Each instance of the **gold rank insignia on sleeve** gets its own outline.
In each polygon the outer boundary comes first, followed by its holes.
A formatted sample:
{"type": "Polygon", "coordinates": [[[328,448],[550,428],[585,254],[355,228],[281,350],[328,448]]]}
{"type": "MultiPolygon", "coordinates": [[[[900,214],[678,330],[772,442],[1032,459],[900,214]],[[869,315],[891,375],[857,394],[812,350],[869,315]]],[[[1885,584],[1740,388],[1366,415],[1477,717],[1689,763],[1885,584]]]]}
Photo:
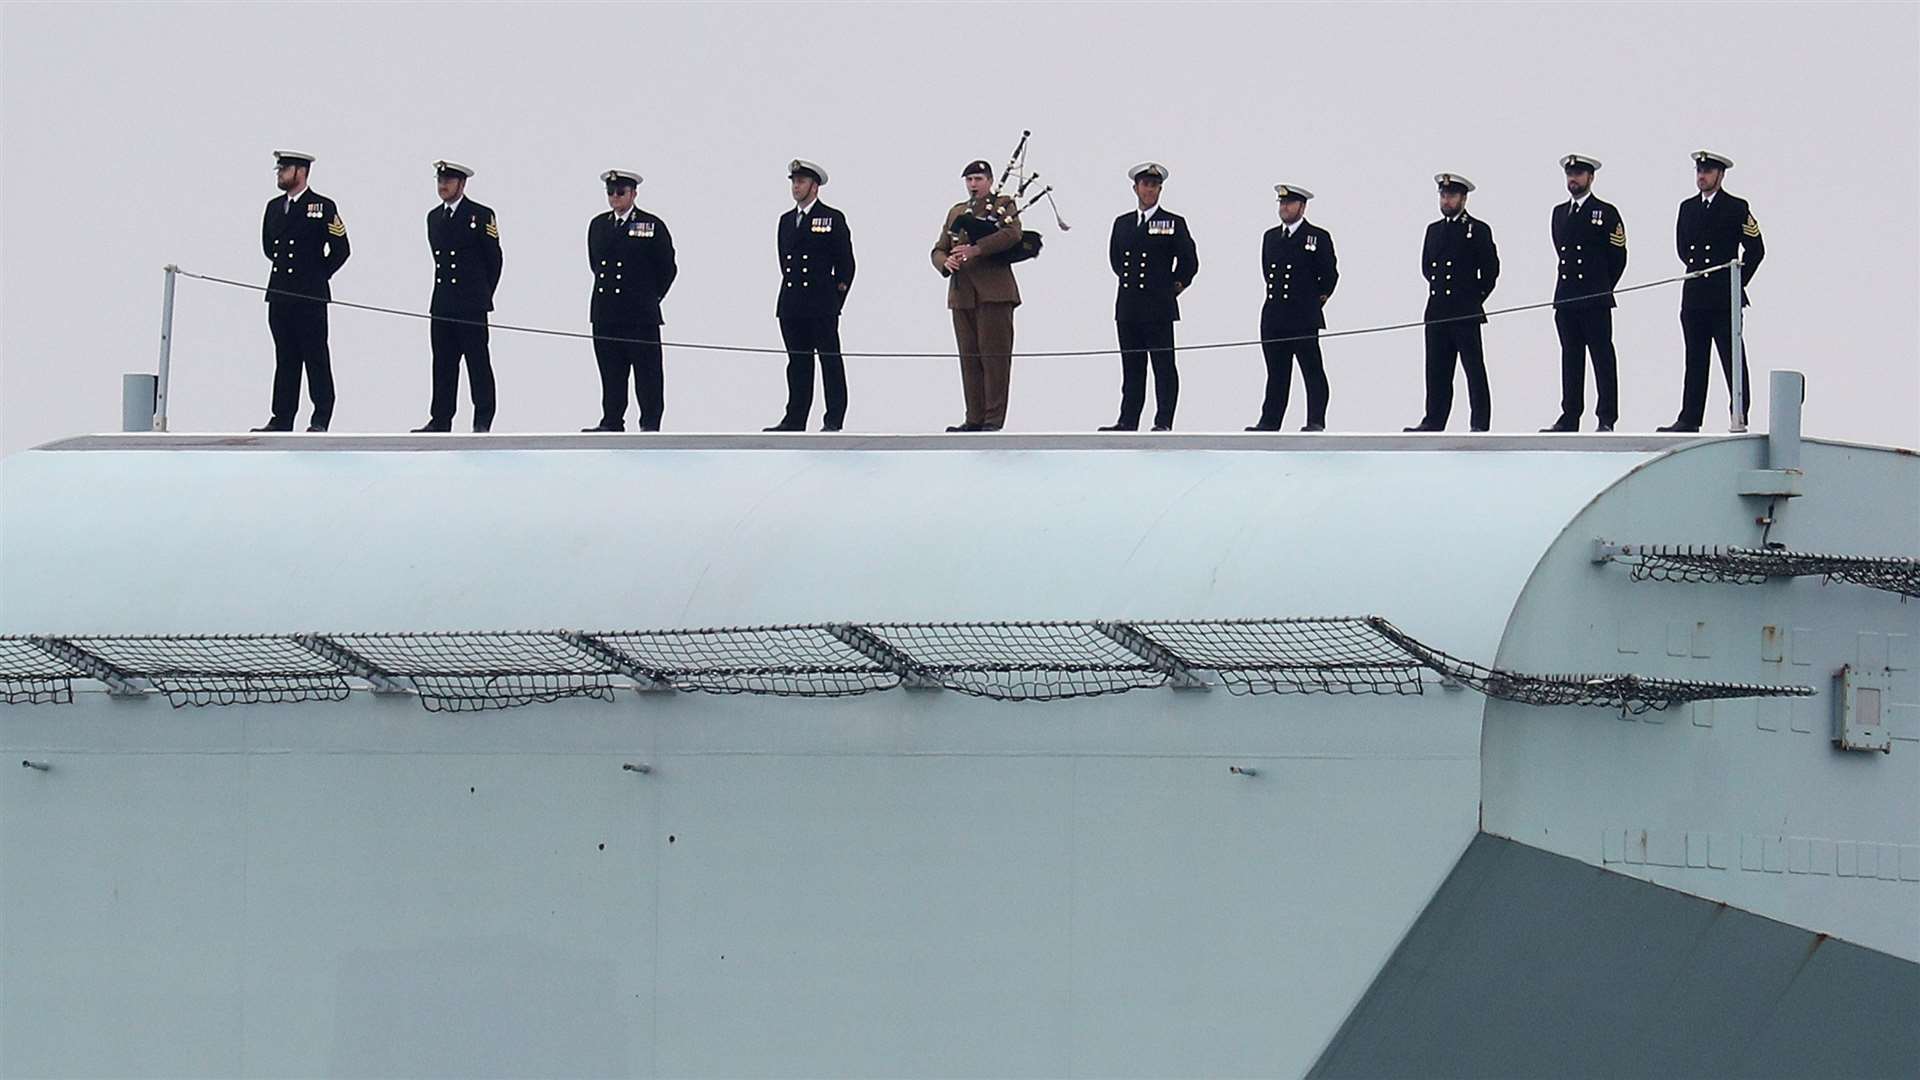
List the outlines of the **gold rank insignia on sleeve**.
{"type": "Polygon", "coordinates": [[[346,227],[342,218],[336,213],[328,227],[329,234],[334,237],[344,237],[346,234],[346,227]]]}
{"type": "Polygon", "coordinates": [[[1623,223],[1617,223],[1609,238],[1609,242],[1614,246],[1624,248],[1626,247],[1626,236],[1623,223]]]}
{"type": "Polygon", "coordinates": [[[500,238],[497,222],[497,217],[491,217],[485,227],[485,231],[489,238],[497,240],[500,238]]]}
{"type": "Polygon", "coordinates": [[[1743,231],[1744,235],[1750,238],[1756,238],[1761,235],[1761,231],[1756,219],[1750,213],[1743,227],[1743,231]]]}

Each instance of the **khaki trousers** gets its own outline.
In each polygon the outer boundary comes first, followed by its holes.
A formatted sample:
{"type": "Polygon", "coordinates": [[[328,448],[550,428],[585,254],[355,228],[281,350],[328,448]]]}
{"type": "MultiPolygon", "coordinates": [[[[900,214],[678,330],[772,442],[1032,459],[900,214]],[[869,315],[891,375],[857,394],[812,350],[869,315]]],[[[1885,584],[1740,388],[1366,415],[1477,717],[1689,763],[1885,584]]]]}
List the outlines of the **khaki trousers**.
{"type": "Polygon", "coordinates": [[[982,302],[973,309],[952,309],[966,412],[965,422],[996,428],[1004,425],[1008,403],[1012,349],[1014,303],[982,302]]]}

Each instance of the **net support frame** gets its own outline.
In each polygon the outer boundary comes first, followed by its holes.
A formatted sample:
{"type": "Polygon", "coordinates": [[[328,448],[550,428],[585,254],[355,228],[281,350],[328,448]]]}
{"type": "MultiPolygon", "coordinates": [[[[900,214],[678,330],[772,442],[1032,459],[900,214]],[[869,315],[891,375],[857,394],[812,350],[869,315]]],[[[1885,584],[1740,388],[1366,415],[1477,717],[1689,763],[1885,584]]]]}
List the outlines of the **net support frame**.
{"type": "Polygon", "coordinates": [[[67,639],[50,637],[32,636],[30,641],[47,654],[84,672],[86,677],[103,684],[111,695],[119,697],[143,697],[147,688],[137,676],[67,639]]]}
{"type": "Polygon", "coordinates": [[[321,659],[338,667],[342,672],[367,682],[373,693],[387,695],[409,695],[416,691],[395,676],[349,647],[326,635],[305,634],[293,636],[292,640],[321,659]]]}

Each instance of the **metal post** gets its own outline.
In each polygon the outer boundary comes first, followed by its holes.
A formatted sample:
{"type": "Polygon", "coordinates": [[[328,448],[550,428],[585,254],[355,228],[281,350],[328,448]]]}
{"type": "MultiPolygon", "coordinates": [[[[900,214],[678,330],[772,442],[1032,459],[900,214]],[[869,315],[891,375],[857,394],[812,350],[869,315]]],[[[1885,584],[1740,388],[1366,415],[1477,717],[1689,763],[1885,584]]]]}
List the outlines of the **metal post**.
{"type": "Polygon", "coordinates": [[[178,267],[169,263],[164,269],[163,306],[157,380],[151,429],[160,433],[168,430],[167,416],[170,368],[170,357],[175,290],[178,267]]]}
{"type": "Polygon", "coordinates": [[[156,388],[156,376],[145,373],[124,373],[123,378],[121,432],[149,432],[155,430],[156,388]]]}
{"type": "Polygon", "coordinates": [[[1743,434],[1747,429],[1746,420],[1742,406],[1746,393],[1744,359],[1742,337],[1743,309],[1742,269],[1744,260],[1736,257],[1729,265],[1731,316],[1730,384],[1730,432],[1743,434]]]}
{"type": "Polygon", "coordinates": [[[1801,466],[1801,416],[1804,397],[1805,377],[1800,371],[1776,370],[1770,373],[1770,395],[1768,468],[1776,470],[1798,470],[1801,466]]]}

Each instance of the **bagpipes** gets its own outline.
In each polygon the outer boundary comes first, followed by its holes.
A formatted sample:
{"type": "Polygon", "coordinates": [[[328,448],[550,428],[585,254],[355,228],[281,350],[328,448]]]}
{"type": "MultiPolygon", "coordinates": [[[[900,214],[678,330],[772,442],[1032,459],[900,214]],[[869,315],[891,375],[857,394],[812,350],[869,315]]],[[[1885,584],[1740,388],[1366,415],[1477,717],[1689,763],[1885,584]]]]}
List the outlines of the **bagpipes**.
{"type": "MultiPolygon", "coordinates": [[[[1052,197],[1053,187],[1050,183],[1027,199],[1027,192],[1039,179],[1039,172],[1030,172],[1026,166],[1026,150],[1031,131],[1023,131],[1020,141],[1000,175],[990,197],[1004,196],[1010,177],[1018,184],[1011,194],[1019,214],[1045,199],[1053,211],[1058,229],[1064,233],[1071,228],[1061,215],[1052,197]]],[[[968,243],[976,243],[1000,229],[1000,222],[976,216],[971,205],[969,211],[956,219],[953,226],[956,238],[968,243]]],[[[1005,264],[1017,263],[1039,256],[1043,246],[1043,235],[1033,230],[1023,230],[1018,244],[989,258],[993,261],[1005,264]]]]}

